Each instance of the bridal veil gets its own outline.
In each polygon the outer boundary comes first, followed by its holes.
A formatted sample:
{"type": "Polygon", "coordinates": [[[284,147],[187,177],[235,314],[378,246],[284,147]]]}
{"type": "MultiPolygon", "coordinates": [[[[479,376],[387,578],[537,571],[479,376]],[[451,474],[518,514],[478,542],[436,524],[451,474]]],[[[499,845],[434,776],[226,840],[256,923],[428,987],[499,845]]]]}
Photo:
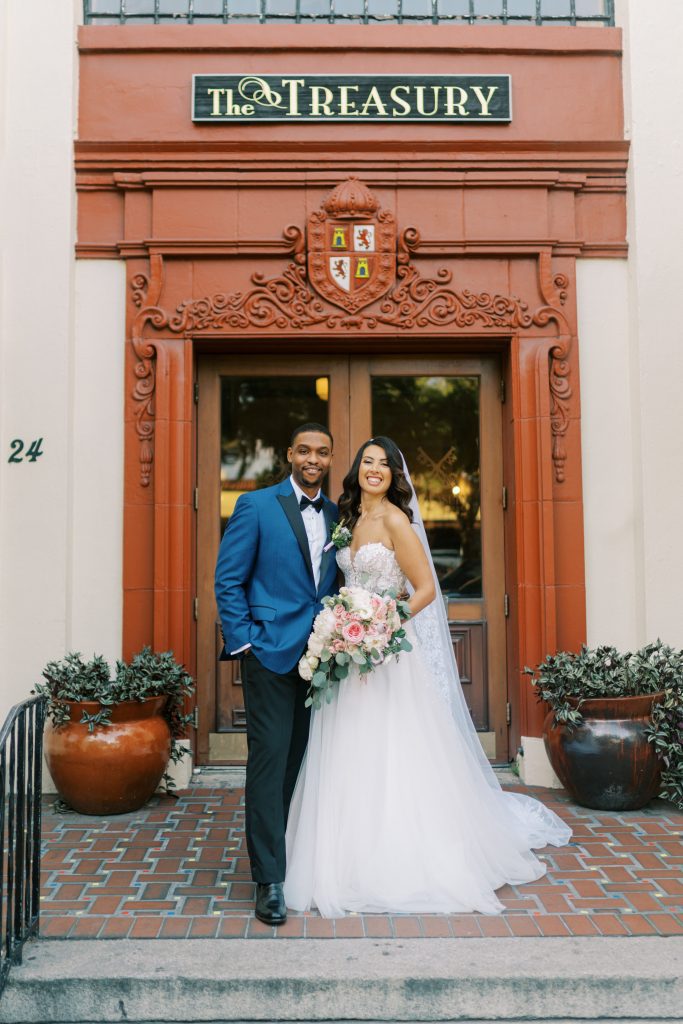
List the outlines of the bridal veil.
{"type": "Polygon", "coordinates": [[[500,800],[502,809],[514,816],[524,830],[530,848],[539,848],[547,844],[565,846],[571,836],[571,829],[554,813],[537,800],[523,794],[504,791],[482,747],[463,694],[448,624],[448,618],[415,490],[405,459],[402,455],[404,473],[412,493],[410,506],[413,517],[413,526],[423,546],[431,568],[437,596],[433,602],[415,616],[413,623],[420,645],[422,655],[430,670],[428,682],[437,689],[452,717],[461,741],[468,746],[481,771],[481,781],[493,790],[500,800]]]}

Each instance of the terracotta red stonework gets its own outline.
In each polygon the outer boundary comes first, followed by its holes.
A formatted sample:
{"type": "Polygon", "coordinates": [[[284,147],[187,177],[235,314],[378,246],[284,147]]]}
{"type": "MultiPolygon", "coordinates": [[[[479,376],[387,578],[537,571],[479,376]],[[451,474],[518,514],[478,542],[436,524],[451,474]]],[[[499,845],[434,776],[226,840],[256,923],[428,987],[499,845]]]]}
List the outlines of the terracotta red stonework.
{"type": "Polygon", "coordinates": [[[625,255],[625,178],[628,147],[623,138],[620,29],[393,26],[264,26],[85,27],[80,29],[80,119],[75,161],[79,199],[78,256],[128,261],[123,656],[147,643],[173,650],[192,670],[196,644],[191,604],[195,589],[193,489],[196,441],[192,391],[197,351],[235,352],[368,351],[501,354],[508,381],[503,430],[508,494],[506,569],[512,612],[507,635],[513,742],[521,735],[541,735],[543,712],[519,670],[558,648],[576,648],[585,637],[579,372],[580,341],[576,328],[576,259],[625,255]],[[409,58],[412,73],[453,70],[451,65],[512,74],[514,105],[511,125],[194,125],[189,118],[191,74],[225,69],[324,73],[343,54],[344,72],[400,73],[409,58]],[[360,179],[378,206],[363,213],[396,225],[396,276],[366,306],[332,302],[308,276],[306,235],[337,188],[351,176],[360,179]]]}

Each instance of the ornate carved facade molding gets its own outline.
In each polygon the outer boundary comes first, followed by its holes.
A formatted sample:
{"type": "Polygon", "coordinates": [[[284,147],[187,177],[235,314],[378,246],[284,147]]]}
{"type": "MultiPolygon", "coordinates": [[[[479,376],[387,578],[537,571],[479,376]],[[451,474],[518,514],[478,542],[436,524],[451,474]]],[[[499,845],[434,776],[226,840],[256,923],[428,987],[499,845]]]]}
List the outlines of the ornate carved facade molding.
{"type": "Polygon", "coordinates": [[[558,331],[558,341],[550,349],[549,383],[551,398],[551,429],[553,437],[552,455],[556,482],[562,483],[565,478],[566,449],[564,441],[569,425],[572,390],[569,379],[570,371],[569,359],[572,340],[572,333],[566,317],[560,309],[567,300],[569,281],[564,273],[553,274],[551,253],[547,251],[539,254],[538,267],[539,287],[546,304],[535,311],[532,319],[535,326],[544,326],[552,321],[556,323],[558,331]]]}
{"type": "Polygon", "coordinates": [[[139,272],[131,278],[132,301],[139,311],[132,324],[131,339],[137,361],[134,368],[136,381],[132,394],[135,405],[136,431],[139,439],[140,483],[144,488],[150,483],[153,458],[155,369],[155,346],[143,338],[143,328],[148,322],[157,327],[164,314],[156,305],[159,300],[163,284],[163,260],[154,257],[150,261],[150,277],[139,272]]]}
{"type": "Polygon", "coordinates": [[[136,427],[140,442],[141,485],[148,486],[152,474],[154,424],[155,342],[142,336],[147,327],[185,337],[235,334],[247,331],[327,332],[348,335],[379,330],[433,334],[445,328],[470,331],[525,332],[554,323],[559,336],[549,351],[549,383],[551,402],[552,455],[556,482],[565,480],[566,451],[564,441],[569,426],[571,393],[569,359],[572,337],[567,319],[561,308],[567,300],[568,278],[563,274],[553,274],[551,249],[538,254],[539,289],[545,303],[531,312],[528,303],[516,297],[452,288],[452,272],[441,267],[434,277],[424,277],[411,261],[411,254],[421,246],[418,230],[409,227],[399,235],[396,283],[373,309],[350,313],[333,307],[312,291],[307,281],[305,236],[301,229],[292,225],[284,230],[284,238],[292,247],[293,259],[281,274],[268,278],[260,272],[252,275],[252,288],[245,292],[219,293],[182,302],[172,311],[158,305],[163,285],[163,257],[157,254],[150,256],[150,277],[137,273],[130,281],[133,303],[138,310],[133,319],[131,340],[137,360],[135,367],[136,382],[132,396],[136,404],[136,427]]]}

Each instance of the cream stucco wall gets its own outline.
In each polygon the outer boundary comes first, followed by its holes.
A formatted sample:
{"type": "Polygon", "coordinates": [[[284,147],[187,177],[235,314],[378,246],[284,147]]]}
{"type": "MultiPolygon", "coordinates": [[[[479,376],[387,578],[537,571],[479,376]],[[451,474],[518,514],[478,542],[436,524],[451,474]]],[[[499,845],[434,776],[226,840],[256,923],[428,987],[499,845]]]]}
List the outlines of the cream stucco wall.
{"type": "Polygon", "coordinates": [[[679,386],[683,375],[683,330],[676,309],[683,268],[680,245],[683,237],[683,119],[680,114],[683,74],[679,43],[683,37],[683,5],[677,0],[659,0],[655,9],[639,0],[616,0],[616,17],[624,32],[625,133],[631,142],[628,184],[628,261],[586,261],[578,264],[578,295],[581,377],[588,631],[589,644],[608,642],[628,648],[660,637],[671,644],[683,646],[683,618],[680,592],[683,575],[683,543],[681,525],[683,502],[683,407],[679,386]]]}
{"type": "Polygon", "coordinates": [[[125,265],[123,261],[80,260],[76,262],[72,424],[70,449],[72,484],[70,502],[72,510],[71,529],[72,540],[68,570],[67,646],[87,654],[102,653],[111,662],[121,655],[122,624],[124,383],[125,291],[125,265]]]}
{"type": "Polygon", "coordinates": [[[642,556],[642,504],[637,369],[631,356],[632,340],[629,327],[629,267],[624,260],[584,260],[577,264],[578,326],[580,353],[587,629],[587,641],[590,646],[608,643],[624,650],[644,642],[642,556]]]}
{"type": "Polygon", "coordinates": [[[76,29],[83,5],[77,0],[6,0],[0,7],[0,292],[0,696],[0,722],[11,705],[27,696],[45,663],[71,648],[100,651],[112,658],[120,654],[122,517],[124,277],[121,263],[78,263],[74,260],[75,212],[73,148],[76,120],[77,72],[76,29]],[[43,454],[33,462],[8,463],[10,444],[15,437],[29,443],[42,437],[43,454]]]}
{"type": "Polygon", "coordinates": [[[683,646],[683,618],[680,592],[683,575],[683,537],[681,527],[683,500],[683,406],[680,395],[680,382],[683,377],[683,330],[676,308],[683,272],[681,245],[683,237],[683,123],[680,104],[683,93],[683,64],[680,53],[683,36],[683,5],[677,0],[659,0],[655,6],[640,0],[617,0],[616,15],[624,31],[624,81],[627,135],[632,139],[628,185],[629,291],[629,352],[633,376],[633,420],[640,432],[633,450],[639,464],[638,487],[642,519],[642,635],[647,641],[659,636],[676,646],[683,646]]]}

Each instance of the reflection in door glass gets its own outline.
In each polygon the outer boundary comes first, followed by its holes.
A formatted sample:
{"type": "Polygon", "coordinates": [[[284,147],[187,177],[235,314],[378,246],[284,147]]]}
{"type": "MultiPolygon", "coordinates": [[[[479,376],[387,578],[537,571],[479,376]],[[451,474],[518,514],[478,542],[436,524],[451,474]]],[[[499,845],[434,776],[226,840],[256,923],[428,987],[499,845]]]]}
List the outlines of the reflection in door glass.
{"type": "Polygon", "coordinates": [[[372,377],[372,425],[374,434],[388,436],[395,440],[404,454],[417,494],[442,592],[452,598],[469,599],[482,597],[479,425],[479,377],[372,377]]]}
{"type": "Polygon", "coordinates": [[[225,526],[241,493],[272,485],[290,474],[286,454],[292,429],[310,420],[328,426],[329,377],[266,377],[221,377],[221,533],[225,526]]]}

